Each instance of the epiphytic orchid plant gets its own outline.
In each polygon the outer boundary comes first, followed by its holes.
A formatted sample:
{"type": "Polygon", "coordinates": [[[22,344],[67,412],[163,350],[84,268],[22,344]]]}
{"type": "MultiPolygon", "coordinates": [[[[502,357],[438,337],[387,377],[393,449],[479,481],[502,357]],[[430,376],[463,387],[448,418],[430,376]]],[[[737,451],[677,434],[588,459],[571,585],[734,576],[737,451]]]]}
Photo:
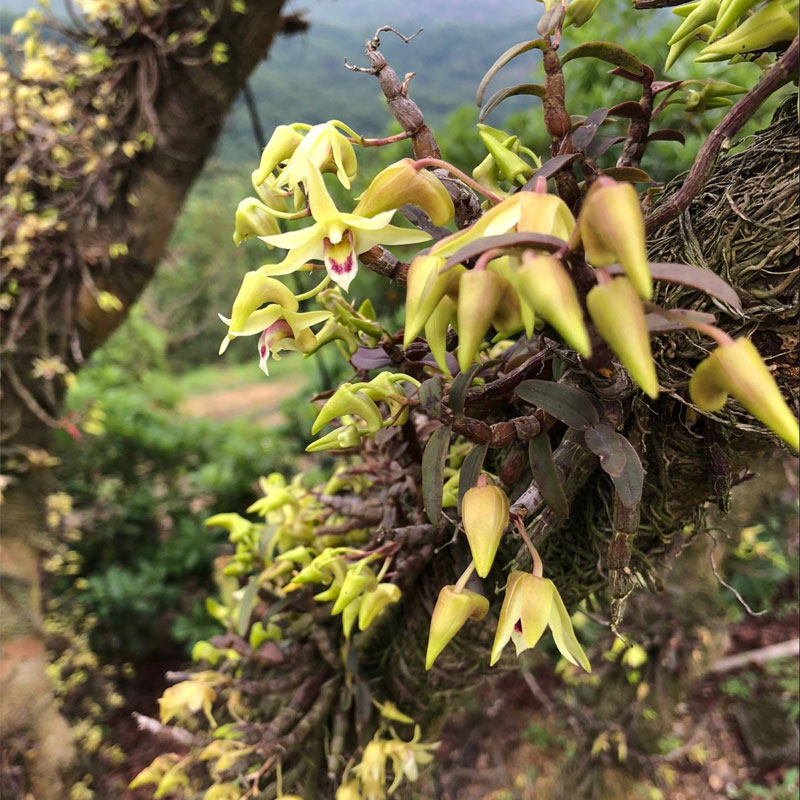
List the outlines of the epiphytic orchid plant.
{"type": "Polygon", "coordinates": [[[649,261],[647,236],[683,211],[701,187],[723,138],[733,136],[749,113],[797,67],[796,1],[704,0],[676,10],[685,19],[671,40],[667,66],[698,39],[709,42],[698,59],[754,59],[765,73],[753,91],[718,81],[657,81],[654,69],[616,44],[599,41],[563,49],[564,29],[588,23],[599,1],[547,2],[534,39],[510,47],[492,66],[478,90],[479,136],[488,153],[469,176],[446,161],[407,90],[379,51],[381,28],[366,45],[370,66],[349,68],[374,74],[403,133],[369,141],[338,121],[277,127],[252,178],[256,196],[243,201],[236,214],[235,243],[253,236],[284,252],[245,276],[229,317],[221,351],[236,337],[258,334],[261,367],[282,349],[310,355],[333,344],[354,372],[350,379],[320,396],[312,436],[332,426],[306,448],[342,457],[327,483],[314,489],[276,474],[261,480],[263,496],[250,509],[262,522],[229,513],[208,520],[228,529],[235,551],[221,569],[222,601],[208,605],[236,646],[199,642],[194,656],[207,667],[163,704],[167,716],[191,727],[198,711],[210,720],[217,697],[228,697],[229,722],[217,728],[214,741],[183,760],[155,762],[136,781],[157,783],[162,794],[181,784],[188,763],[209,764],[213,783],[205,798],[256,797],[267,774],[302,776],[301,762],[281,773],[293,756],[291,732],[275,750],[251,697],[259,658],[277,671],[273,685],[296,687],[295,701],[311,715],[338,709],[327,759],[338,781],[337,800],[377,800],[417,775],[434,745],[421,743],[415,720],[388,702],[371,698],[380,718],[368,726],[370,688],[361,676],[373,635],[406,602],[413,603],[414,579],[454,533],[463,532],[470,556],[459,577],[438,588],[423,666],[432,672],[467,643],[463,626],[495,624],[490,664],[507,659],[505,645],[513,640],[518,654],[535,647],[548,628],[562,657],[577,668],[591,669],[540,545],[551,524],[568,516],[580,482],[566,479],[569,466],[592,459],[608,474],[614,515],[608,575],[611,627],[618,627],[632,585],[629,566],[645,479],[641,438],[626,433],[659,398],[663,348],[653,351],[654,336],[689,336],[700,352],[681,391],[669,390],[692,415],[718,413],[730,396],[796,451],[799,425],[751,340],[729,336],[711,313],[665,306],[663,285],[681,285],[713,297],[718,315],[734,318],[743,311],[737,292],[717,274],[695,265],[649,261]],[[652,182],[642,167],[650,141],[683,141],[679,132],[651,129],[666,105],[680,102],[693,112],[729,105],[737,93],[745,96],[703,147],[682,189],[645,215],[639,187],[652,182]],[[637,87],[640,98],[575,117],[567,112],[563,65],[585,57],[609,62],[612,75],[637,87]],[[506,97],[528,95],[540,99],[551,151],[536,153],[517,137],[482,122],[506,97]],[[359,302],[359,269],[370,269],[405,288],[405,329],[391,332],[378,321],[369,298],[359,302]],[[326,178],[355,193],[361,147],[396,148],[398,160],[378,173],[344,211],[331,200],[326,178]],[[486,85],[509,61],[531,51],[541,52],[544,83],[506,87],[483,102],[486,85]],[[279,671],[289,642],[297,654],[325,661],[321,677],[279,671]],[[342,622],[330,639],[317,631],[323,607],[342,622]],[[306,284],[298,294],[279,279],[292,273],[306,284]],[[599,159],[621,145],[616,166],[600,167],[599,159]],[[353,733],[344,735],[352,708],[359,717],[353,733]],[[415,248],[402,260],[386,247],[415,248]],[[492,616],[493,587],[503,599],[492,616]],[[315,691],[310,706],[298,685],[315,691]],[[623,135],[598,135],[623,125],[623,135]],[[250,689],[238,691],[239,674],[250,689]]]}

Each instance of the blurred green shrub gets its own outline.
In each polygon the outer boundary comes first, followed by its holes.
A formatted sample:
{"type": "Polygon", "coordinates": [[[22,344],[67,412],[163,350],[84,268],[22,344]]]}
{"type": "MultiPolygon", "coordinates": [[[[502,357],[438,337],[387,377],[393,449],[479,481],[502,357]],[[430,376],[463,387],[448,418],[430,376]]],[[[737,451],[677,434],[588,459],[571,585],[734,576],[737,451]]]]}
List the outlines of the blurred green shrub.
{"type": "Polygon", "coordinates": [[[68,399],[69,410],[78,414],[94,406],[105,432],[73,438],[62,432],[57,445],[58,477],[80,515],[81,538],[70,545],[80,556],[81,591],[76,599],[98,618],[91,642],[101,655],[115,659],[139,658],[179,640],[183,644],[207,636],[216,626],[201,609],[211,586],[212,562],[219,554],[223,536],[204,527],[203,520],[216,511],[248,505],[253,496],[252,485],[259,475],[286,468],[291,456],[280,431],[263,429],[243,420],[219,422],[181,417],[178,406],[183,397],[174,377],[164,371],[164,339],[156,329],[139,316],[134,316],[82,372],[68,399]]]}

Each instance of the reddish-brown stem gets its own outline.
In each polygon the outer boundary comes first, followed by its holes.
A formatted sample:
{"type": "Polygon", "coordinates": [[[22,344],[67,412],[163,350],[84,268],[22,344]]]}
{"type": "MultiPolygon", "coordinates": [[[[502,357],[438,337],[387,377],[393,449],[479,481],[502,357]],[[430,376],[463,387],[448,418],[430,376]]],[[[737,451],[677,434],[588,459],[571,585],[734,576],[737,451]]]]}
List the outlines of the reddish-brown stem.
{"type": "Polygon", "coordinates": [[[470,186],[495,204],[502,202],[502,198],[488,189],[460,170],[451,164],[439,158],[426,157],[418,160],[414,164],[415,169],[420,170],[427,167],[432,166],[441,168],[458,178],[464,183],[470,186]]]}
{"type": "Polygon", "coordinates": [[[680,215],[702,189],[711,173],[719,153],[725,142],[735,135],[769,96],[782,86],[796,74],[798,67],[798,37],[796,37],[789,48],[777,62],[762,77],[758,84],[735,104],[721,122],[711,133],[701,148],[688,177],[680,189],[645,218],[646,233],[651,234],[680,215]]]}
{"type": "Polygon", "coordinates": [[[381,138],[369,139],[364,138],[356,139],[348,137],[352,143],[365,147],[378,147],[402,141],[407,139],[412,138],[412,134],[406,130],[402,132],[391,136],[381,138]]]}

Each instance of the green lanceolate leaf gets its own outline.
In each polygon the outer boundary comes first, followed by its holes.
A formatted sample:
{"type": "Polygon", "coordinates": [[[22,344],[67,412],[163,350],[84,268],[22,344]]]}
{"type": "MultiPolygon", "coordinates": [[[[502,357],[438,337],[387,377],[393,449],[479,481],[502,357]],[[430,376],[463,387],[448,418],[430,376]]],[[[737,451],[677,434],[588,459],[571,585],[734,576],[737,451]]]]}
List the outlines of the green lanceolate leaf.
{"type": "Polygon", "coordinates": [[[618,45],[608,42],[596,41],[582,44],[575,47],[566,52],[561,58],[562,65],[576,59],[589,57],[598,59],[622,68],[636,75],[643,75],[642,62],[632,53],[618,45]]]}
{"type": "Polygon", "coordinates": [[[431,523],[438,526],[442,512],[442,507],[444,468],[450,442],[451,430],[449,426],[441,426],[433,432],[426,445],[422,460],[422,493],[426,513],[431,523]]]}
{"type": "Polygon", "coordinates": [[[616,180],[631,183],[648,183],[652,182],[652,178],[644,171],[638,168],[632,167],[612,167],[602,170],[603,174],[616,180]]]}
{"type": "Polygon", "coordinates": [[[532,379],[521,382],[514,391],[522,400],[538,407],[570,427],[580,430],[585,430],[599,424],[599,415],[590,397],[579,389],[550,381],[532,379]]]}
{"type": "Polygon", "coordinates": [[[479,114],[479,122],[483,122],[486,117],[501,103],[506,99],[513,96],[524,95],[532,95],[541,98],[546,97],[546,91],[544,87],[538,84],[529,83],[506,87],[495,92],[489,99],[479,114]]]}
{"type": "Polygon", "coordinates": [[[458,374],[452,382],[448,397],[448,404],[453,413],[457,415],[462,413],[464,408],[466,398],[466,394],[471,385],[474,378],[479,371],[490,366],[488,362],[474,364],[467,370],[458,374]]]}
{"type": "Polygon", "coordinates": [[[476,484],[481,471],[488,448],[488,444],[476,444],[466,456],[461,467],[458,488],[458,510],[460,514],[464,494],[476,484]]]}
{"type": "Polygon", "coordinates": [[[537,39],[519,43],[509,48],[502,54],[495,61],[483,77],[479,85],[476,95],[476,104],[479,108],[482,104],[485,91],[489,83],[498,72],[513,59],[520,55],[533,49],[537,49],[544,50],[547,46],[545,39],[537,39]]]}
{"type": "Polygon", "coordinates": [[[569,515],[569,507],[558,472],[556,468],[549,437],[545,431],[530,440],[528,453],[531,472],[534,480],[543,498],[555,515],[561,519],[566,519],[569,515]]]}

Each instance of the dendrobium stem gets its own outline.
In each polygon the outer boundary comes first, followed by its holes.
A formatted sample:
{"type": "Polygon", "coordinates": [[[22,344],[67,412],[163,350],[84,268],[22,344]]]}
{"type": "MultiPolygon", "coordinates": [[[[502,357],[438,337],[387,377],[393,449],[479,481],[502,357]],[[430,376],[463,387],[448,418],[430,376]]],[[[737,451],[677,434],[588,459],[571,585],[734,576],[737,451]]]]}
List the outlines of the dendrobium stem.
{"type": "Polygon", "coordinates": [[[387,137],[371,139],[362,138],[350,140],[354,143],[364,147],[378,147],[399,142],[411,138],[413,134],[404,130],[403,132],[387,137]]]}
{"type": "Polygon", "coordinates": [[[462,181],[483,195],[493,203],[498,204],[504,199],[488,189],[460,170],[450,163],[438,158],[428,157],[415,161],[413,165],[415,169],[420,170],[430,166],[442,168],[462,181]]]}

